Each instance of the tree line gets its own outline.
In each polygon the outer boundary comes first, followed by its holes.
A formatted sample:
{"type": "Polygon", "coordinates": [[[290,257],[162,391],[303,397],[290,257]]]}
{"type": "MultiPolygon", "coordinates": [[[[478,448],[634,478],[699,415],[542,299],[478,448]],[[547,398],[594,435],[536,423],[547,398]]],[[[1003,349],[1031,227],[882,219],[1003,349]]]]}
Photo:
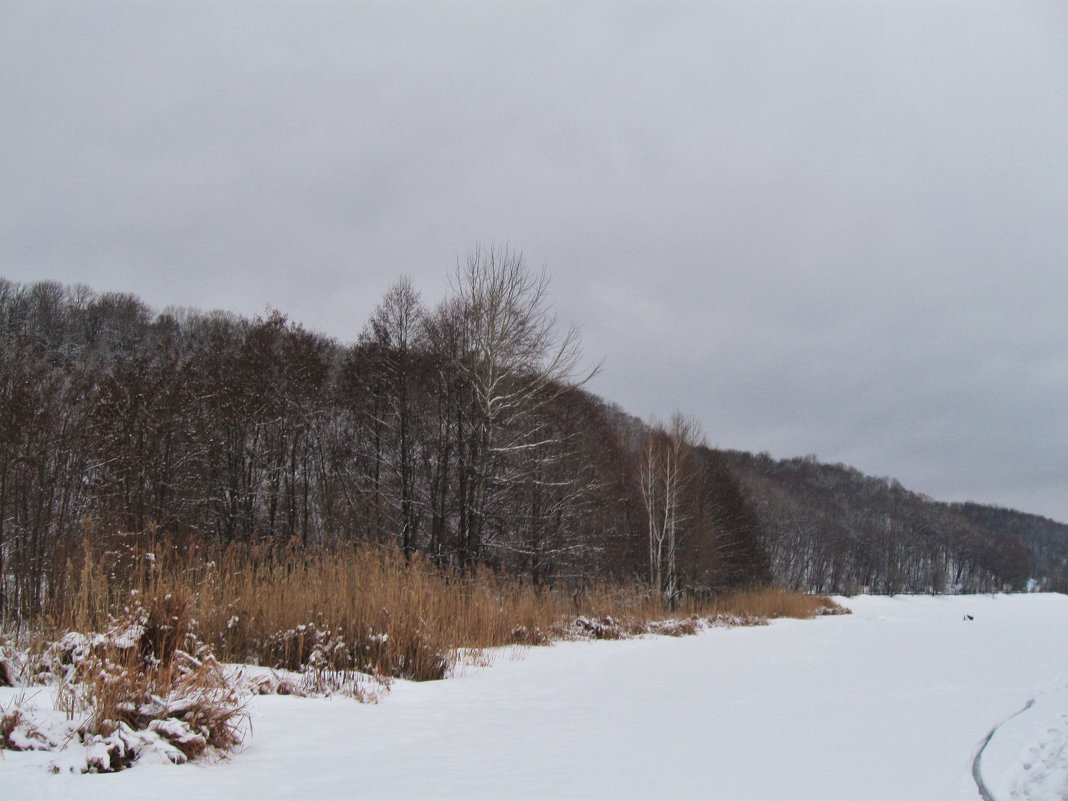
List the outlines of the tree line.
{"type": "Polygon", "coordinates": [[[582,388],[594,371],[584,368],[577,333],[558,325],[548,304],[548,277],[528,269],[520,253],[497,247],[476,249],[456,268],[451,296],[428,308],[410,281],[402,278],[384,295],[354,343],[344,344],[273,313],[250,319],[227,313],[169,309],[158,314],[134,296],[44,282],[26,286],[0,279],[0,617],[31,617],[63,588],[63,579],[85,538],[147,533],[182,538],[287,544],[299,549],[357,541],[423,554],[447,570],[464,571],[479,565],[528,576],[535,584],[577,587],[594,578],[645,582],[671,602],[683,592],[712,592],[769,580],[759,523],[722,455],[704,446],[695,423],[680,417],[664,425],[644,424],[582,388]]]}
{"type": "Polygon", "coordinates": [[[227,313],[172,309],[157,313],[134,296],[46,282],[23,286],[0,278],[0,619],[33,616],[60,592],[86,538],[161,534],[176,540],[278,544],[301,549],[359,541],[424,555],[444,569],[462,572],[481,565],[530,578],[536,585],[578,588],[590,580],[639,581],[666,600],[767,582],[813,592],[900,592],[1068,589],[1068,526],[1021,513],[970,504],[945,505],[842,465],[710,449],[696,421],[678,413],[665,422],[644,422],[583,389],[590,376],[575,330],[560,328],[550,311],[547,276],[527,269],[521,255],[506,248],[478,248],[457,266],[450,297],[428,307],[407,278],[391,286],[351,344],[311,331],[275,312],[251,319],[227,313]]]}

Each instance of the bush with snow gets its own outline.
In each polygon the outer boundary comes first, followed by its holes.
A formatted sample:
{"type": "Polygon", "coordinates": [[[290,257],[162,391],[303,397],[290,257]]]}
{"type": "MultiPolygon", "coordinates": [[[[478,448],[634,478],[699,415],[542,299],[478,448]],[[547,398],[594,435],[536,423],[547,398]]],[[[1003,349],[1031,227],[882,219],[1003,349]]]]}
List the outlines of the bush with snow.
{"type": "Polygon", "coordinates": [[[4,636],[0,636],[0,687],[21,687],[29,680],[32,666],[31,662],[25,649],[17,647],[14,641],[4,636]]]}
{"type": "Polygon", "coordinates": [[[54,709],[44,709],[25,695],[0,712],[0,747],[12,750],[56,750],[62,752],[53,763],[54,771],[109,772],[121,770],[148,756],[177,764],[200,758],[222,756],[239,744],[241,712],[237,695],[212,655],[190,631],[184,599],[168,595],[135,605],[105,633],[67,632],[43,651],[34,668],[36,680],[49,679],[55,688],[54,709]]]}

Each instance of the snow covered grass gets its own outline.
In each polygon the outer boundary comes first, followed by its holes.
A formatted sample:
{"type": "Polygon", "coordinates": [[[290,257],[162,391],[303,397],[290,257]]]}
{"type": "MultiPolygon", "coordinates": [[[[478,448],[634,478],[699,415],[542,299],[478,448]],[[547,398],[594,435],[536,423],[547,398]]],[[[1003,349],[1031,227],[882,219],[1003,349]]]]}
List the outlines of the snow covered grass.
{"type": "Polygon", "coordinates": [[[12,640],[0,634],[0,687],[10,687],[15,686],[24,669],[23,661],[26,653],[21,649],[16,648],[12,640]]]}
{"type": "MultiPolygon", "coordinates": [[[[488,667],[466,666],[447,682],[398,681],[378,705],[355,704],[344,699],[256,696],[246,706],[255,726],[234,758],[202,770],[150,764],[110,776],[48,775],[49,754],[19,751],[0,758],[2,797],[107,801],[129,798],[280,801],[284,799],[557,799],[702,799],[706,801],[976,801],[980,797],[971,766],[992,728],[979,768],[994,801],[1065,798],[1068,697],[1062,689],[1068,682],[1068,597],[1057,595],[936,597],[858,597],[845,600],[854,613],[802,622],[782,619],[760,627],[706,626],[694,636],[633,638],[614,641],[557,641],[552,647],[524,649],[520,659],[498,658],[488,667]]],[[[0,689],[0,708],[7,708],[24,689],[0,689]]]]}
{"type": "MultiPolygon", "coordinates": [[[[126,769],[150,752],[171,763],[224,755],[240,743],[239,722],[242,715],[237,697],[211,654],[189,630],[188,598],[170,594],[137,599],[104,633],[68,631],[37,654],[20,653],[18,668],[9,671],[12,684],[51,686],[54,702],[42,708],[22,693],[0,715],[0,749],[62,751],[73,741],[85,749],[65,752],[74,759],[59,759],[51,765],[55,771],[112,772],[126,769]]],[[[4,650],[15,652],[9,643],[4,650]]]]}

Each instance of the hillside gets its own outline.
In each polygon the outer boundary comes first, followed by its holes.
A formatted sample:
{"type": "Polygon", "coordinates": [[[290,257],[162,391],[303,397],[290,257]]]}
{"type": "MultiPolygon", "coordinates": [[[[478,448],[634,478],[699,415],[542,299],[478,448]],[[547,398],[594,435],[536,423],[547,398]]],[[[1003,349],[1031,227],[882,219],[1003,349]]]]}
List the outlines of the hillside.
{"type": "Polygon", "coordinates": [[[1068,525],[1012,510],[973,504],[945,504],[906,489],[893,479],[872,477],[844,464],[822,464],[812,457],[776,460],[765,454],[730,451],[724,452],[759,519],[774,577],[789,588],[848,593],[864,590],[882,593],[1043,589],[1061,591],[1068,589],[1068,525]]]}
{"type": "Polygon", "coordinates": [[[952,508],[975,525],[1002,536],[1013,537],[1023,543],[1029,554],[1031,567],[1030,574],[1038,580],[1040,585],[1052,591],[1068,592],[1068,525],[1040,516],[1001,507],[971,503],[951,504],[952,508]]]}

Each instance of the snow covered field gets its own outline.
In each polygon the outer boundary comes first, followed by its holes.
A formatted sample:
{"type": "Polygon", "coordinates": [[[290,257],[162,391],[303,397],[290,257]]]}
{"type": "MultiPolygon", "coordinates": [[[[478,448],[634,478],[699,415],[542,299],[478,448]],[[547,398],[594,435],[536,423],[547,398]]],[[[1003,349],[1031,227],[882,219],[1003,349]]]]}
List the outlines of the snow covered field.
{"type": "MultiPolygon", "coordinates": [[[[468,668],[461,677],[423,685],[399,682],[379,705],[360,705],[348,699],[253,698],[248,705],[253,727],[244,751],[218,765],[144,765],[113,775],[50,775],[45,769],[53,754],[5,752],[0,758],[0,799],[376,799],[692,799],[862,801],[867,799],[948,801],[981,798],[973,773],[975,757],[993,728],[977,768],[990,799],[1068,799],[1068,597],[1055,595],[988,597],[863,597],[842,600],[855,614],[807,621],[779,621],[767,627],[708,630],[694,637],[570,643],[528,650],[518,660],[505,651],[490,668],[468,668]]],[[[21,691],[0,690],[1,706],[21,691]]]]}

